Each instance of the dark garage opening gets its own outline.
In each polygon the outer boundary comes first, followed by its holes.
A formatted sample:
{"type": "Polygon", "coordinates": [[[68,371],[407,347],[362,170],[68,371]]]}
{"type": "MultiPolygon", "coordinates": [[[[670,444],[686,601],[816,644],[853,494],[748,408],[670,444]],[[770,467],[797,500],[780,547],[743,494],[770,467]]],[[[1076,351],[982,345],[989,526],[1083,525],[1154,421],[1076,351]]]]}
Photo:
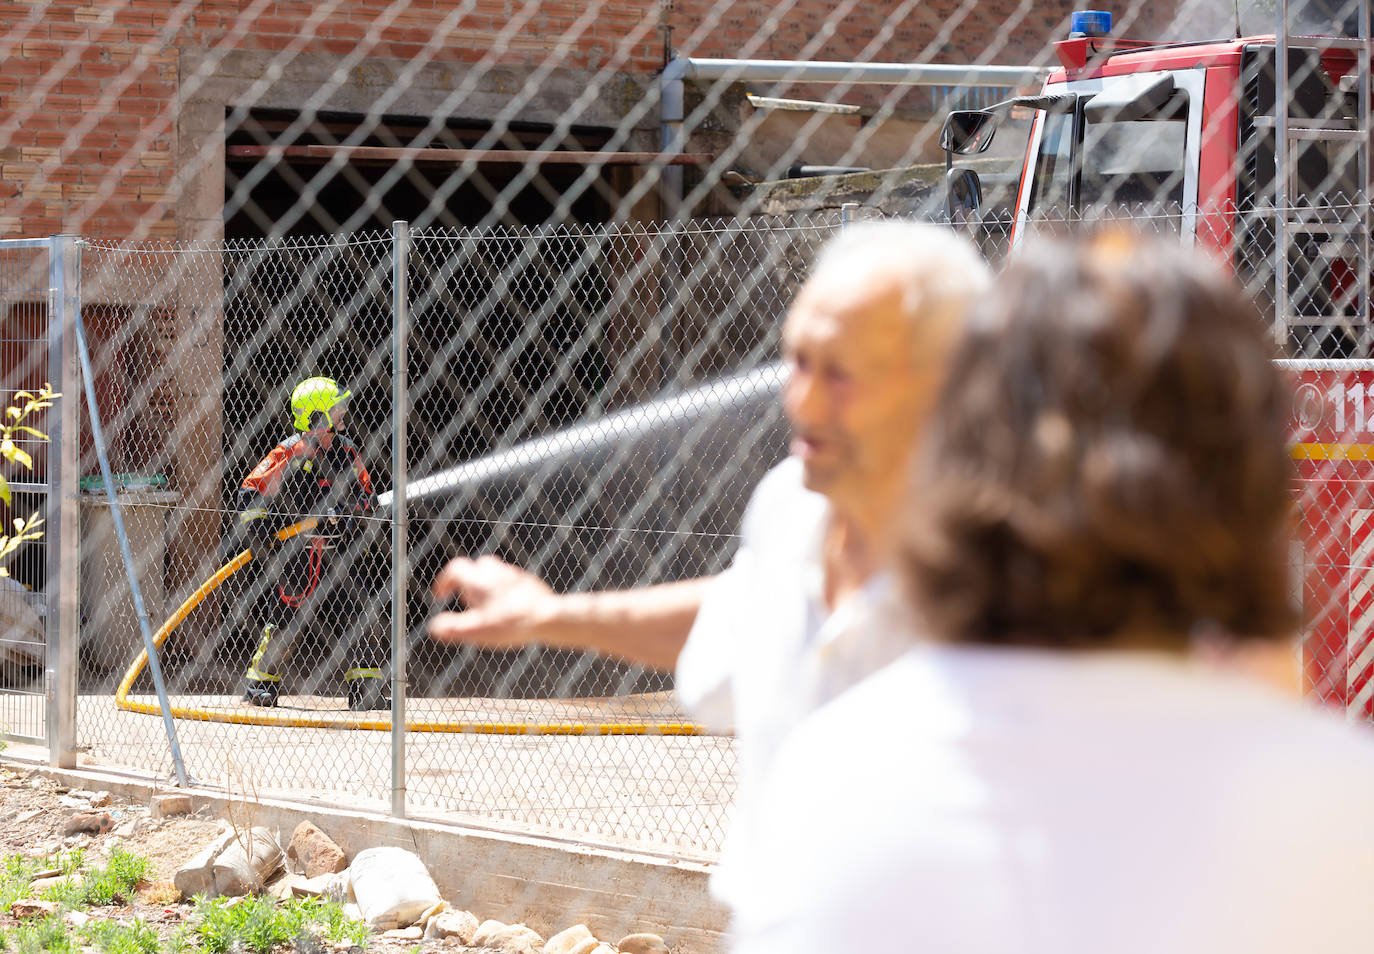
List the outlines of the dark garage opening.
{"type": "MultiPolygon", "coordinates": [[[[413,228],[473,226],[487,220],[494,198],[525,172],[520,164],[482,161],[471,175],[464,175],[457,164],[429,161],[413,163],[378,196],[375,188],[395,167],[394,161],[349,158],[344,168],[328,169],[325,159],[303,159],[291,156],[235,158],[232,146],[361,146],[390,148],[471,149],[481,145],[490,150],[549,149],[578,152],[602,150],[612,131],[597,127],[573,127],[560,143],[550,144],[551,125],[512,122],[494,142],[488,140],[491,125],[478,121],[451,120],[436,132],[426,134],[427,120],[411,117],[386,117],[376,122],[359,115],[322,113],[309,122],[288,111],[254,110],[236,121],[232,112],[226,132],[226,237],[248,239],[275,236],[336,235],[346,222],[350,233],[389,229],[393,220],[407,220],[413,228]],[[379,204],[363,222],[355,221],[355,214],[370,199],[379,204]],[[313,191],[313,200],[302,204],[301,195],[313,191]]],[[[592,184],[577,185],[585,170],[579,165],[548,164],[511,196],[499,223],[512,226],[593,225],[609,221],[614,200],[603,169],[592,184]],[[579,191],[563,221],[551,223],[558,200],[575,188],[579,191]]]]}
{"type": "MultiPolygon", "coordinates": [[[[226,160],[225,353],[225,533],[229,537],[238,485],[249,468],[291,429],[284,405],[293,382],[312,374],[332,374],[354,390],[348,431],[361,445],[379,491],[390,488],[390,249],[387,238],[393,220],[408,220],[413,231],[470,227],[487,220],[494,197],[523,172],[521,164],[482,162],[473,175],[458,180],[454,164],[418,162],[390,184],[367,219],[349,221],[393,167],[392,161],[351,161],[328,176],[325,158],[234,157],[232,147],[226,160]],[[366,233],[374,241],[341,245],[331,241],[344,233],[366,233]],[[263,253],[263,238],[287,240],[263,253]],[[313,202],[298,202],[313,187],[313,202]]],[[[482,456],[499,443],[552,431],[580,419],[605,387],[608,368],[592,324],[613,297],[608,278],[596,264],[570,277],[570,261],[541,256],[528,266],[513,267],[527,238],[492,239],[461,269],[443,267],[454,246],[434,242],[412,258],[409,381],[434,384],[412,398],[408,446],[411,461],[429,458],[440,443],[448,465],[482,456]],[[495,295],[492,274],[516,268],[503,293],[495,295]],[[474,410],[469,396],[497,380],[474,410]],[[565,377],[552,378],[562,358],[565,377]]],[[[443,530],[443,543],[414,559],[408,615],[412,641],[411,684],[419,694],[482,695],[499,687],[500,695],[603,694],[665,687],[662,678],[601,659],[590,664],[569,653],[457,653],[424,638],[428,582],[448,554],[496,549],[515,560],[538,547],[518,528],[502,543],[487,514],[457,514],[443,530]]],[[[298,117],[289,113],[256,111],[228,130],[226,146],[337,146],[477,148],[488,129],[478,123],[451,122],[433,139],[418,139],[424,121],[392,118],[353,140],[363,116],[323,115],[293,131],[298,117]]],[[[582,164],[547,164],[512,197],[498,224],[508,228],[547,226],[558,202],[584,176],[582,164]]],[[[561,226],[575,231],[607,222],[614,208],[606,169],[589,188],[584,182],[561,226]]],[[[227,625],[221,642],[227,659],[246,660],[253,641],[250,621],[227,625]]],[[[500,149],[544,147],[549,127],[514,126],[501,137],[500,149]]],[[[603,149],[610,138],[607,130],[575,129],[558,148],[577,152],[603,149]]],[[[434,523],[412,522],[412,553],[434,523]]],[[[562,229],[545,230],[544,245],[554,246],[562,229]]]]}

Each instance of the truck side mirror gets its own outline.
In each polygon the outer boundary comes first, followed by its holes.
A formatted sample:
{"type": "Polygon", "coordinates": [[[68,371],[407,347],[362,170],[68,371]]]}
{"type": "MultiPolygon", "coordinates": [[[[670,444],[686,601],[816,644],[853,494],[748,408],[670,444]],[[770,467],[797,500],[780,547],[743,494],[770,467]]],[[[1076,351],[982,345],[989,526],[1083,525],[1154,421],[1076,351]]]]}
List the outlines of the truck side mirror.
{"type": "Polygon", "coordinates": [[[946,187],[948,208],[951,220],[962,221],[977,213],[982,201],[981,183],[978,174],[971,169],[956,167],[946,173],[946,187]]]}
{"type": "Polygon", "coordinates": [[[949,112],[943,125],[940,136],[940,147],[948,153],[966,155],[982,153],[990,146],[996,130],[997,119],[994,113],[982,110],[961,110],[949,112]]]}

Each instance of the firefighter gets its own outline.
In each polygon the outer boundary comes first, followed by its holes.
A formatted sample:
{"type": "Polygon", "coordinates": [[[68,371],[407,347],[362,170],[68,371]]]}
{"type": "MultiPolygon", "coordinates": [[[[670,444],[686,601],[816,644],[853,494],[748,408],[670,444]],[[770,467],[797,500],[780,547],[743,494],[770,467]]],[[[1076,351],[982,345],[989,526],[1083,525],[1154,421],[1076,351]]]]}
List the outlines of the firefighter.
{"type": "Polygon", "coordinates": [[[291,393],[290,408],[296,433],[276,446],[244,479],[239,494],[240,527],[260,556],[255,617],[257,646],[245,675],[244,701],[257,706],[274,707],[279,697],[282,664],[303,632],[325,633],[335,640],[351,637],[351,645],[337,648],[350,656],[345,677],[349,710],[364,711],[391,707],[385,676],[385,643],[379,629],[382,587],[376,558],[367,545],[366,525],[376,506],[370,475],[354,442],[340,431],[350,393],[329,377],[311,377],[300,382],[291,393]],[[317,521],[315,528],[279,542],[278,532],[309,517],[317,521]]]}

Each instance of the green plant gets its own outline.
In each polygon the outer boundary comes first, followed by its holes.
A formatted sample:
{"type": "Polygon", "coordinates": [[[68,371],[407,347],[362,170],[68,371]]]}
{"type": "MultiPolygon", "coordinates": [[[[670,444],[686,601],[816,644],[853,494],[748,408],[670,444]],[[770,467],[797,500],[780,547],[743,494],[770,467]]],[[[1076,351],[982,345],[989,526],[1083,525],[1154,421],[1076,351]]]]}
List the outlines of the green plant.
{"type": "Polygon", "coordinates": [[[318,949],[320,939],[333,943],[346,942],[351,946],[365,946],[369,932],[364,923],[347,918],[339,904],[321,899],[293,899],[280,906],[267,897],[252,897],[230,900],[219,898],[209,900],[197,897],[192,916],[201,949],[208,954],[220,954],[231,951],[243,951],[249,954],[268,954],[291,941],[301,950],[318,949]]]}
{"type": "Polygon", "coordinates": [[[217,954],[239,948],[252,954],[270,954],[273,948],[290,940],[293,936],[270,899],[250,897],[230,901],[220,898],[207,901],[198,899],[196,909],[199,919],[198,932],[202,947],[210,954],[217,954]]]}
{"type": "Polygon", "coordinates": [[[0,863],[0,899],[0,911],[8,912],[11,903],[22,896],[27,891],[33,869],[31,862],[17,854],[7,854],[0,863]]]}
{"type": "Polygon", "coordinates": [[[352,946],[365,946],[370,933],[366,923],[348,917],[341,905],[323,898],[301,898],[288,901],[287,910],[298,926],[297,937],[308,934],[321,934],[325,940],[333,943],[347,942],[352,946]]]}
{"type": "Polygon", "coordinates": [[[164,945],[165,954],[200,954],[203,950],[197,942],[194,930],[190,925],[181,924],[174,929],[165,940],[164,945]]]}
{"type": "Polygon", "coordinates": [[[83,939],[104,954],[159,954],[159,937],[155,929],[142,920],[136,920],[131,924],[125,925],[110,921],[91,921],[80,931],[83,939]]]}
{"type": "Polygon", "coordinates": [[[86,872],[78,881],[72,877],[76,869],[66,872],[64,879],[43,893],[44,898],[57,902],[62,908],[74,908],[83,905],[105,906],[117,900],[126,901],[133,899],[136,885],[145,879],[150,868],[147,859],[134,855],[121,846],[114,846],[108,865],[86,872]]]}
{"type": "Polygon", "coordinates": [[[80,868],[84,861],[84,853],[77,850],[64,855],[36,859],[17,854],[9,854],[0,859],[0,911],[7,911],[11,902],[28,894],[35,874],[40,871],[56,868],[66,877],[80,868]]]}
{"type": "Polygon", "coordinates": [[[116,899],[127,901],[133,899],[137,885],[146,879],[151,867],[150,862],[145,858],[133,854],[117,844],[112,850],[109,865],[97,871],[87,884],[86,899],[87,903],[101,905],[112,903],[116,899]]]}
{"type": "MultiPolygon", "coordinates": [[[[31,471],[33,464],[32,457],[17,444],[16,439],[24,435],[44,441],[48,440],[48,435],[25,423],[34,412],[52,407],[55,399],[61,396],[46,383],[36,394],[28,391],[17,391],[14,404],[8,407],[0,424],[0,456],[31,471]]],[[[0,536],[0,562],[12,555],[25,542],[41,539],[43,520],[36,511],[27,518],[16,518],[12,521],[13,533],[0,536]]],[[[8,506],[13,503],[8,479],[0,473],[0,499],[8,506]]],[[[0,564],[0,576],[8,576],[8,569],[0,564]]]]}
{"type": "Polygon", "coordinates": [[[85,865],[85,848],[76,848],[64,854],[58,856],[54,859],[45,859],[45,863],[58,868],[64,876],[71,876],[80,870],[85,865]]]}
{"type": "Polygon", "coordinates": [[[18,954],[73,954],[79,949],[66,924],[55,914],[37,920],[21,923],[6,940],[7,948],[18,954]]]}

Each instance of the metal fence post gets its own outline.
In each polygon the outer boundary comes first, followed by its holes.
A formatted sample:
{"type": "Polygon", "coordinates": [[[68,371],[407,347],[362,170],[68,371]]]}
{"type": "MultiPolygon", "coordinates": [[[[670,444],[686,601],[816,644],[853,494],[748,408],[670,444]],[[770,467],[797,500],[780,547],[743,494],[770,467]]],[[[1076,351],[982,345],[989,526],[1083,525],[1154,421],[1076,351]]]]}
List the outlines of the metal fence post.
{"type": "Polygon", "coordinates": [[[859,203],[843,203],[841,207],[841,228],[846,228],[855,221],[858,211],[860,207],[859,203]]]}
{"type": "Polygon", "coordinates": [[[410,235],[408,221],[395,221],[393,225],[393,382],[392,459],[392,563],[391,590],[392,614],[392,777],[391,808],[393,816],[404,817],[406,813],[406,788],[405,765],[407,632],[406,623],[408,565],[407,560],[408,511],[406,497],[407,464],[406,449],[406,426],[408,410],[408,264],[410,253],[410,235]]]}
{"type": "Polygon", "coordinates": [[[80,601],[79,541],[79,393],[75,319],[80,303],[80,247],[77,235],[52,236],[49,248],[48,334],[50,378],[53,389],[61,394],[49,416],[48,492],[46,506],[46,620],[47,662],[45,674],[46,715],[50,765],[64,768],[75,767],[77,759],[77,662],[80,601]]]}
{"type": "Polygon", "coordinates": [[[95,377],[81,317],[78,312],[74,317],[73,325],[87,403],[92,439],[97,456],[113,525],[117,538],[147,656],[149,670],[152,675],[174,764],[175,775],[179,785],[186,788],[190,781],[185,771],[169,700],[158,657],[157,649],[142,594],[142,590],[121,511],[117,490],[106,450],[95,388],[95,377]]]}

